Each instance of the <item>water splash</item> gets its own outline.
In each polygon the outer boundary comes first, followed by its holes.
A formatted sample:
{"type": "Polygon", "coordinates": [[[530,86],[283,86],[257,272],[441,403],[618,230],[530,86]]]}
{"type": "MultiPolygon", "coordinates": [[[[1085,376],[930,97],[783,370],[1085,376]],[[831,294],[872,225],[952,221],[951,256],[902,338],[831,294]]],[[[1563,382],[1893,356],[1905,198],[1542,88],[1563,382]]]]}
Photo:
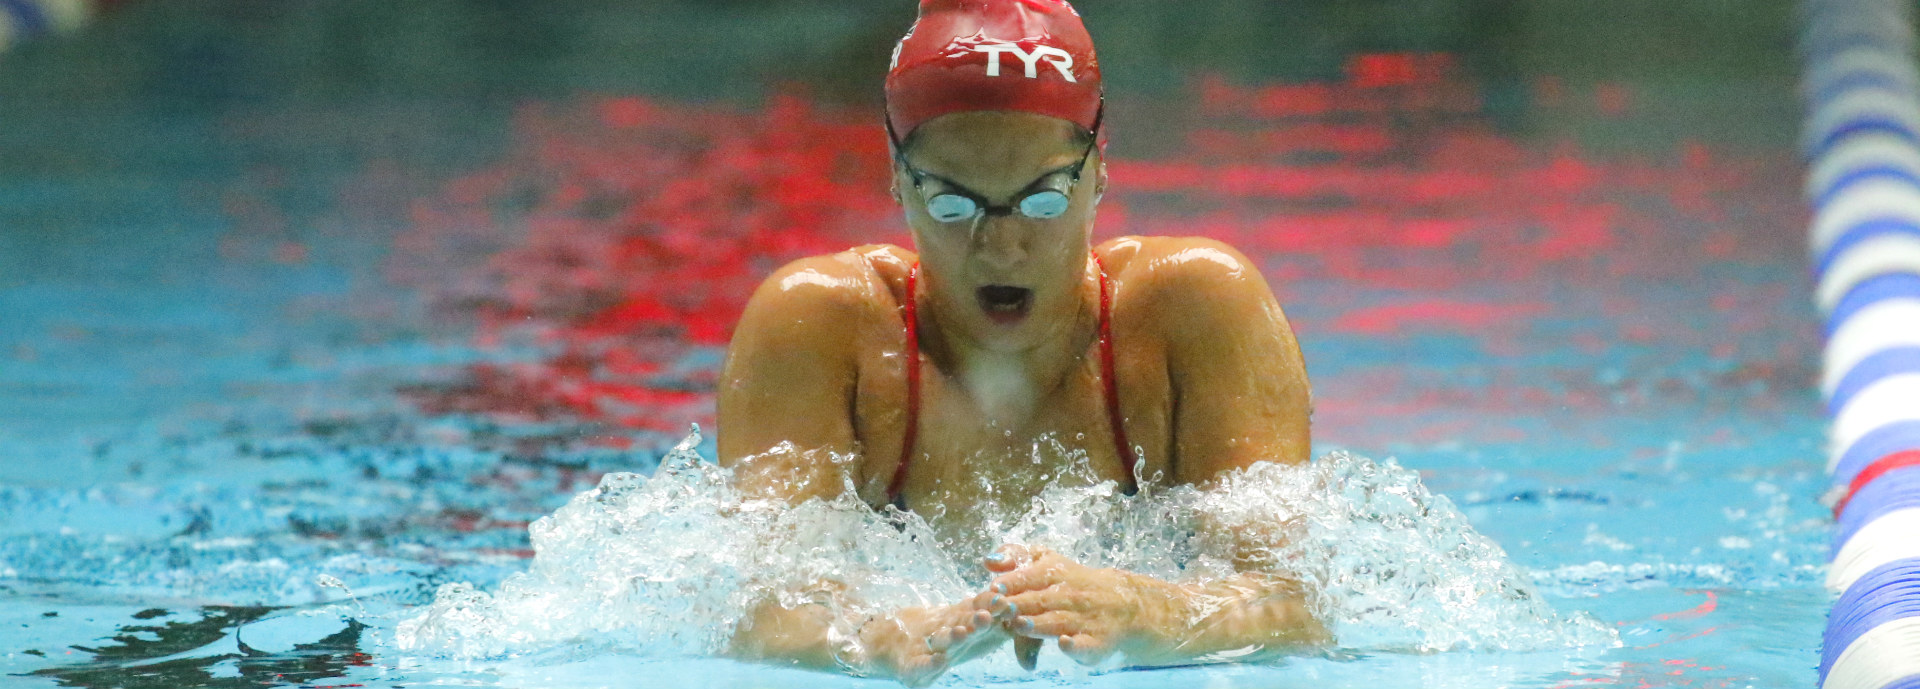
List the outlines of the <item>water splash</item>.
{"type": "MultiPolygon", "coordinates": [[[[871,509],[852,496],[792,506],[744,496],[731,485],[731,472],[697,456],[697,429],[651,475],[614,474],[530,528],[535,557],[527,571],[510,577],[490,594],[463,583],[442,586],[433,605],[400,622],[393,637],[398,650],[462,658],[480,658],[583,649],[655,655],[719,654],[748,609],[772,595],[794,604],[830,581],[845,585],[842,599],[869,612],[955,602],[977,591],[985,574],[972,558],[957,557],[918,514],[871,509]]],[[[1306,466],[1263,464],[1231,473],[1208,491],[1187,487],[1122,497],[1112,484],[1047,486],[1028,511],[1002,530],[1002,540],[1052,548],[1089,565],[1125,568],[1170,580],[1192,581],[1229,574],[1235,560],[1300,580],[1312,591],[1311,608],[1334,631],[1340,648],[1375,651],[1522,650],[1619,645],[1613,630],[1584,614],[1558,614],[1496,544],[1476,532],[1448,499],[1428,492],[1413,471],[1336,451],[1306,466]]]]}
{"type": "Polygon", "coordinates": [[[1390,460],[1380,462],[1336,451],[1311,464],[1291,467],[1263,463],[1227,476],[1219,489],[1195,496],[1195,510],[1237,530],[1269,531],[1286,535],[1254,549],[1261,565],[1300,577],[1314,594],[1313,609],[1330,626],[1342,648],[1431,652],[1446,650],[1531,650],[1569,646],[1618,645],[1612,629],[1585,614],[1561,615],[1534,589],[1527,574],[1510,562],[1500,546],[1477,532],[1446,496],[1432,494],[1413,472],[1390,460]]]}

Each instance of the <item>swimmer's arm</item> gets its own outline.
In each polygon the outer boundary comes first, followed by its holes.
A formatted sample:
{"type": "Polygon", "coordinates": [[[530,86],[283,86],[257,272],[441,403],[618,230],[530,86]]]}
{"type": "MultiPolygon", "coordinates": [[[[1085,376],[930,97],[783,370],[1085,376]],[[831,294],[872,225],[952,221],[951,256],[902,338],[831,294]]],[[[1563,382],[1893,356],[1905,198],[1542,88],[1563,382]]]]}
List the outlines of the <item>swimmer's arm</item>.
{"type": "MultiPolygon", "coordinates": [[[[1174,482],[1210,488],[1221,474],[1265,461],[1295,464],[1309,460],[1311,391],[1300,349],[1290,324],[1256,264],[1230,246],[1213,240],[1193,239],[1179,253],[1184,256],[1162,299],[1176,305],[1168,352],[1174,395],[1174,482]]],[[[1160,664],[1211,659],[1226,660],[1285,652],[1329,640],[1329,634],[1305,606],[1305,592],[1296,581],[1263,573],[1252,556],[1261,537],[1248,527],[1203,526],[1233,545],[1239,574],[1206,582],[1177,584],[1155,581],[1145,584],[1167,603],[1159,620],[1160,664]]]]}
{"type": "MultiPolygon", "coordinates": [[[[855,435],[847,413],[854,358],[844,337],[831,337],[831,332],[857,317],[855,299],[832,278],[846,269],[831,256],[798,260],[777,270],[759,286],[746,305],[728,348],[718,391],[718,462],[733,471],[734,484],[746,495],[798,504],[812,498],[835,498],[840,485],[821,451],[851,451],[855,435]]],[[[824,670],[838,668],[828,633],[835,623],[832,606],[813,604],[783,605],[778,594],[769,591],[737,626],[727,654],[733,657],[824,670]]],[[[823,586],[818,589],[838,599],[837,586],[823,586]]]]}
{"type": "Polygon", "coordinates": [[[863,268],[849,262],[847,254],[799,259],[779,269],[760,285],[746,306],[729,345],[718,392],[718,461],[734,472],[735,485],[749,496],[784,500],[795,505],[812,498],[832,499],[844,492],[843,472],[852,468],[829,461],[835,455],[853,457],[856,446],[851,412],[857,364],[856,333],[872,308],[871,297],[863,292],[863,268]]]}
{"type": "Polygon", "coordinates": [[[1173,391],[1174,483],[1207,486],[1220,474],[1263,461],[1297,464],[1309,460],[1311,392],[1298,343],[1282,309],[1255,264],[1233,248],[1216,240],[1181,238],[1156,271],[1154,304],[1168,334],[1168,368],[1173,391]]]}
{"type": "Polygon", "coordinates": [[[1166,590],[1166,606],[1149,638],[1159,642],[1129,658],[1138,664],[1148,666],[1217,661],[1248,661],[1290,653],[1329,642],[1330,635],[1308,610],[1300,584],[1288,579],[1244,572],[1234,576],[1193,584],[1172,584],[1156,581],[1146,584],[1146,591],[1166,590]]]}
{"type": "Polygon", "coordinates": [[[754,607],[737,627],[726,654],[742,660],[772,663],[807,669],[891,678],[913,687],[929,683],[951,666],[987,653],[1007,639],[992,624],[994,620],[972,601],[951,605],[902,608],[885,614],[862,613],[849,599],[843,584],[821,581],[790,604],[771,594],[754,607]]]}
{"type": "Polygon", "coordinates": [[[749,611],[736,629],[727,652],[729,656],[745,660],[782,663],[813,670],[835,670],[841,665],[835,660],[838,650],[832,642],[830,632],[836,622],[831,606],[809,604],[789,608],[781,604],[776,596],[770,595],[749,611]]]}

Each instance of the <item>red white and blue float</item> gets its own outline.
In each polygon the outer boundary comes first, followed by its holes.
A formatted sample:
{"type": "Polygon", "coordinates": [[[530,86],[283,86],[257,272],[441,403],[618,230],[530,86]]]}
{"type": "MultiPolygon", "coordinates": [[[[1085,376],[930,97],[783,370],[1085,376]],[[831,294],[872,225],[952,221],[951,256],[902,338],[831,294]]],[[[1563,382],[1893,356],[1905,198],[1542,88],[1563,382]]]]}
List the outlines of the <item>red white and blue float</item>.
{"type": "Polygon", "coordinates": [[[1806,191],[1814,212],[1810,238],[1818,304],[1827,318],[1823,387],[1831,417],[1829,468],[1834,488],[1835,523],[1828,586],[1840,595],[1830,613],[1819,670],[1824,689],[1920,689],[1920,75],[1916,71],[1910,3],[1889,0],[1808,0],[1802,45],[1807,68],[1804,92],[1810,108],[1803,143],[1810,163],[1806,191]]]}

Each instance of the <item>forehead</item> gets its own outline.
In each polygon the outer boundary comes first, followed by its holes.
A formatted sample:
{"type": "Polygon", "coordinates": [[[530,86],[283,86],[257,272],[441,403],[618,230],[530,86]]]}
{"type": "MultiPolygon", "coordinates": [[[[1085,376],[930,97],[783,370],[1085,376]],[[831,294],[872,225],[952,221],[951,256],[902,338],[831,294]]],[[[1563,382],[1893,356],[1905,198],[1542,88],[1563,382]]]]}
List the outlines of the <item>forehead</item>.
{"type": "Polygon", "coordinates": [[[1046,173],[1074,163],[1085,151],[1085,139],[1074,124],[1062,119],[1021,112],[986,111],[949,114],[929,121],[916,129],[907,143],[906,156],[914,166],[986,193],[1012,193],[1046,173]]]}

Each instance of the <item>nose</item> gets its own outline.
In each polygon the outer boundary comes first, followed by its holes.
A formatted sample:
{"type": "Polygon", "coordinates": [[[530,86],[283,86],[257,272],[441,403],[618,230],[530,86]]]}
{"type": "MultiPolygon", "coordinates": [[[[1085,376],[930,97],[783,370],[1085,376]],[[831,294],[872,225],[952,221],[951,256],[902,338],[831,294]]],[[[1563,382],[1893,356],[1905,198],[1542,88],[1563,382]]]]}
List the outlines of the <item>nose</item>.
{"type": "Polygon", "coordinates": [[[1028,254],[1029,233],[1020,219],[1007,215],[989,215],[983,214],[977,221],[973,234],[975,254],[986,268],[995,271],[1008,271],[1018,267],[1025,261],[1028,254]]]}

